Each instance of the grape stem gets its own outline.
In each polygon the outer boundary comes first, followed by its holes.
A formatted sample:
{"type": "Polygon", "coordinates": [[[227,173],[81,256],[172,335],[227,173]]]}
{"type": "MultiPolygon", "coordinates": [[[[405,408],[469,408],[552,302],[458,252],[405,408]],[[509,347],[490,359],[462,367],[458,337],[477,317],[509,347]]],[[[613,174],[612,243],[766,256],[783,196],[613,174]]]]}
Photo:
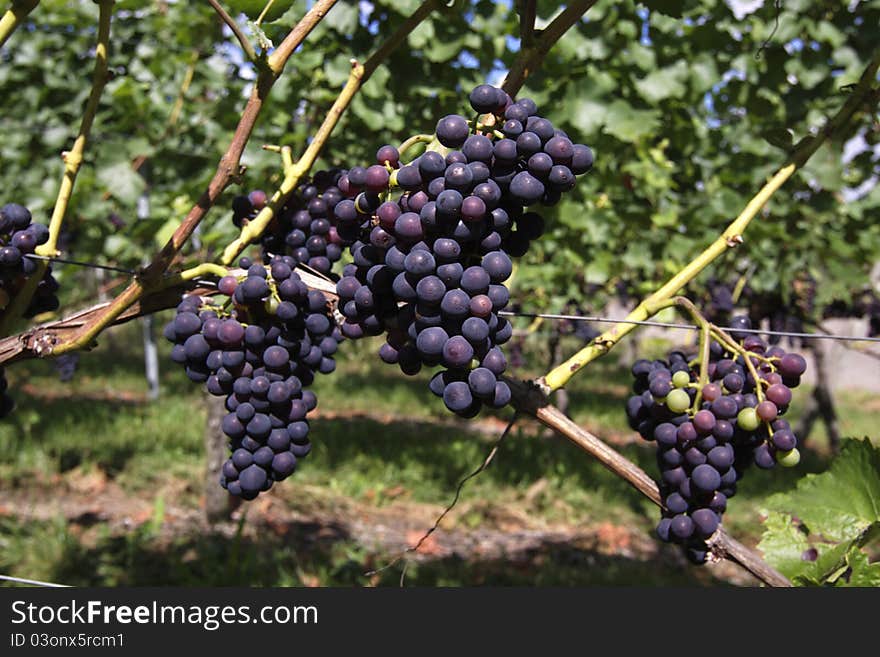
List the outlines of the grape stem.
{"type": "Polygon", "coordinates": [[[699,410],[702,400],[702,392],[704,388],[709,382],[708,366],[709,366],[711,340],[709,323],[700,324],[699,348],[700,354],[700,366],[699,381],[693,407],[694,414],[699,410]]]}
{"type": "Polygon", "coordinates": [[[436,137],[432,134],[417,134],[409,138],[402,142],[397,151],[402,159],[404,154],[419,143],[430,144],[436,137]]]}
{"type": "MultiPolygon", "coordinates": [[[[70,151],[63,153],[64,171],[49,224],[49,236],[46,243],[36,248],[36,254],[51,257],[58,256],[57,242],[66,214],[91,130],[98,108],[99,102],[108,79],[108,50],[112,9],[115,0],[99,0],[98,30],[91,90],[82,117],[79,132],[70,151]]],[[[16,321],[26,310],[40,281],[42,280],[49,265],[48,261],[39,261],[34,271],[27,279],[12,302],[7,308],[0,325],[0,335],[6,335],[12,322],[16,321]]],[[[13,11],[17,5],[13,3],[13,11]]]]}
{"type": "Polygon", "coordinates": [[[235,272],[219,265],[212,263],[203,263],[176,274],[170,276],[165,280],[172,284],[179,282],[191,281],[205,276],[212,275],[221,278],[230,275],[234,275],[235,272]]]}
{"type": "Polygon", "coordinates": [[[693,412],[699,410],[702,399],[702,390],[709,382],[708,370],[710,355],[710,336],[712,325],[690,300],[682,296],[677,296],[671,300],[677,306],[684,309],[698,326],[700,331],[699,338],[699,357],[700,371],[696,397],[693,406],[693,412]]]}
{"type": "MultiPolygon", "coordinates": [[[[777,172],[749,202],[740,214],[711,245],[627,315],[626,320],[642,321],[652,317],[652,307],[659,307],[697,277],[705,268],[730,249],[734,248],[743,242],[742,234],[778,189],[799,169],[803,166],[825,141],[837,134],[869,100],[872,104],[877,102],[877,98],[872,97],[874,80],[880,65],[880,50],[878,50],[864,71],[859,81],[840,110],[814,135],[804,138],[793,150],[786,165],[777,172]]],[[[625,336],[636,328],[635,324],[621,323],[615,325],[566,361],[535,382],[547,392],[563,387],[578,371],[610,350],[625,336]]]]}
{"type": "MultiPolygon", "coordinates": [[[[581,427],[556,407],[550,404],[545,393],[532,383],[505,378],[512,391],[514,408],[535,418],[546,426],[556,431],[596,459],[611,472],[620,477],[657,505],[662,507],[662,501],[658,485],[646,472],[619,453],[598,437],[581,427]]],[[[789,580],[762,559],[759,554],[736,540],[720,527],[707,542],[715,556],[729,559],[740,565],[767,585],[777,587],[791,587],[789,580]]]]}
{"type": "Polygon", "coordinates": [[[753,353],[743,348],[725,332],[716,326],[712,326],[712,335],[721,342],[728,350],[737,355],[742,356],[746,366],[755,382],[755,392],[759,403],[765,400],[760,377],[752,361],[753,353]]]}
{"type": "Polygon", "coordinates": [[[268,0],[268,1],[259,15],[254,24],[259,27],[264,19],[268,12],[271,8],[275,1],[276,0],[268,0]]]}
{"type": "Polygon", "coordinates": [[[39,0],[14,0],[10,8],[0,18],[0,47],[2,47],[10,36],[36,7],[39,3],[39,0]]]}
{"type": "Polygon", "coordinates": [[[220,18],[230,29],[235,37],[238,41],[248,60],[255,63],[257,60],[257,55],[252,44],[236,22],[220,4],[217,0],[208,0],[208,1],[220,18]]]}
{"type": "Polygon", "coordinates": [[[677,307],[685,311],[699,328],[700,332],[699,345],[699,357],[693,361],[689,362],[690,367],[699,362],[700,366],[699,382],[696,387],[697,393],[692,407],[693,413],[699,409],[702,395],[702,388],[709,383],[708,368],[709,361],[710,333],[713,326],[703,315],[695,305],[687,297],[677,296],[670,299],[658,302],[650,307],[649,311],[653,316],[664,309],[671,307],[677,307]]]}

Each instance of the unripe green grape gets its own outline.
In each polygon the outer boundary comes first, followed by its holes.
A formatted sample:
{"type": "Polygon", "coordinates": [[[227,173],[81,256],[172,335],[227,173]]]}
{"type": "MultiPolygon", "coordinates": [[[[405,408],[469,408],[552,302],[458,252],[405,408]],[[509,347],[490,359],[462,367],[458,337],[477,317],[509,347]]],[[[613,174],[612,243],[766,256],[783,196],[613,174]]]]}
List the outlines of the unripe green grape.
{"type": "Polygon", "coordinates": [[[265,301],[264,306],[267,313],[272,314],[276,314],[279,304],[279,300],[275,297],[270,295],[268,299],[265,301]]]}
{"type": "Polygon", "coordinates": [[[755,408],[747,407],[740,411],[737,416],[737,426],[746,431],[755,431],[760,425],[760,420],[756,412],[755,408]]]}
{"type": "Polygon", "coordinates": [[[781,451],[776,451],[775,458],[777,462],[784,467],[794,467],[800,462],[800,454],[798,448],[794,448],[785,452],[781,451]]]}
{"type": "Polygon", "coordinates": [[[672,377],[672,381],[674,386],[678,388],[683,388],[687,386],[690,382],[690,376],[688,372],[684,371],[677,371],[672,377]]]}
{"type": "Polygon", "coordinates": [[[677,413],[684,413],[690,406],[690,398],[686,391],[681,389],[673,389],[667,396],[665,402],[670,411],[677,413]]]}

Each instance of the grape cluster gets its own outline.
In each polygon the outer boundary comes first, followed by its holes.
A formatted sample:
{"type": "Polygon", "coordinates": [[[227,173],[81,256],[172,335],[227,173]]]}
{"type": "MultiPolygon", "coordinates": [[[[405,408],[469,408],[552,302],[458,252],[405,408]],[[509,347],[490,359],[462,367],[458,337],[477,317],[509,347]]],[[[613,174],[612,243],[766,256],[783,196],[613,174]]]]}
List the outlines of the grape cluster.
{"type": "Polygon", "coordinates": [[[742,316],[733,318],[730,336],[738,345],[736,352],[718,341],[711,341],[707,368],[708,382],[700,388],[699,379],[700,364],[692,362],[680,351],[671,352],[665,360],[638,360],[633,367],[635,395],[627,399],[626,410],[630,424],[644,439],[657,442],[657,461],[661,471],[661,493],[665,510],[656,531],[660,539],[683,545],[689,558],[698,564],[706,560],[706,540],[717,530],[728,501],[736,492],[738,481],[751,463],[762,469],[771,469],[777,464],[792,466],[799,462],[796,438],[788,422],[781,417],[789,408],[792,394],[806,368],[804,357],[768,344],[758,336],[741,332],[752,328],[749,318],[742,316]],[[757,374],[757,381],[749,366],[749,361],[757,374]]]}
{"type": "MultiPolygon", "coordinates": [[[[36,247],[46,243],[49,238],[49,228],[42,224],[32,222],[31,213],[22,205],[11,203],[0,208],[0,309],[5,308],[22,287],[26,279],[38,269],[38,262],[26,256],[34,253],[36,247]]],[[[56,310],[60,305],[56,296],[58,285],[52,274],[51,267],[47,267],[24,313],[24,317],[32,317],[43,312],[56,310]]]]}
{"type": "Polygon", "coordinates": [[[329,274],[334,263],[340,260],[343,249],[342,241],[336,231],[336,218],[332,210],[344,198],[337,185],[342,174],[340,170],[318,171],[310,180],[300,185],[290,196],[282,209],[262,238],[263,250],[269,254],[288,254],[297,261],[324,275],[329,274]]]}
{"type": "Polygon", "coordinates": [[[175,318],[166,326],[164,334],[174,345],[172,359],[184,366],[191,381],[204,382],[210,394],[226,397],[227,414],[222,421],[222,430],[230,438],[231,458],[224,463],[220,484],[232,494],[249,500],[292,474],[301,458],[310,452],[308,413],[318,405],[314,393],[306,389],[313,381],[316,372],[327,374],[336,369],[333,356],[342,337],[331,316],[324,295],[307,287],[294,270],[296,262],[290,255],[271,259],[269,268],[243,257],[239,263],[244,273],[225,276],[218,283],[218,291],[229,298],[225,304],[210,303],[197,296],[188,296],[178,305],[175,318]]]}
{"type": "Polygon", "coordinates": [[[500,378],[508,364],[499,346],[511,339],[512,325],[498,313],[509,303],[509,290],[504,284],[513,271],[511,257],[520,257],[544,230],[542,215],[524,209],[536,203],[552,205],[592,166],[593,156],[589,148],[575,143],[540,115],[530,99],[512,100],[504,91],[488,85],[480,85],[469,96],[478,117],[471,122],[459,115],[444,116],[436,125],[436,142],[409,164],[401,164],[399,150],[387,145],[379,149],[373,166],[351,168],[339,177],[336,185],[344,197],[333,209],[338,235],[349,247],[354,262],[346,266],[337,285],[340,312],[346,318],[341,330],[347,338],[386,334],[386,342],[379,351],[380,358],[413,376],[424,366],[443,366],[431,379],[430,388],[457,415],[473,418],[484,404],[498,409],[510,402],[510,388],[500,378]]]}
{"type": "MultiPolygon", "coordinates": [[[[343,248],[342,241],[336,231],[333,210],[343,196],[336,184],[343,173],[338,170],[318,172],[308,181],[300,185],[290,196],[263,234],[261,241],[264,257],[268,259],[280,255],[287,255],[293,258],[297,264],[303,264],[324,275],[328,275],[334,263],[340,260],[343,248]]],[[[268,199],[264,192],[257,190],[245,196],[238,196],[233,199],[233,222],[240,228],[244,220],[251,220],[267,205],[268,199]]]]}

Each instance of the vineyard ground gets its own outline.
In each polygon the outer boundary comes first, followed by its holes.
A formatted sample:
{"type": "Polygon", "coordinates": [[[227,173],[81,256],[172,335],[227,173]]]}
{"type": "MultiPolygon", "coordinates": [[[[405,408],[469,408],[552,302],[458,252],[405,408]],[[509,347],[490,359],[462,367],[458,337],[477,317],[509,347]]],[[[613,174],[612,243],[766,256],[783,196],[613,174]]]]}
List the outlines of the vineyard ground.
{"type": "MultiPolygon", "coordinates": [[[[454,420],[427,390],[427,376],[407,378],[371,357],[372,344],[344,344],[337,373],[318,382],[319,407],[314,420],[315,449],[294,477],[251,506],[238,509],[230,521],[209,527],[202,518],[204,404],[200,393],[169,360],[162,344],[162,396],[158,402],[146,403],[138,326],[130,325],[106,335],[97,351],[83,355],[75,380],[60,384],[50,363],[30,362],[9,368],[9,379],[20,408],[0,430],[0,573],[79,584],[108,585],[184,584],[343,585],[397,584],[399,567],[368,578],[364,572],[382,565],[420,537],[452,498],[457,482],[479,464],[509,417],[509,411],[470,423],[454,420]]],[[[747,585],[755,583],[729,564],[697,569],[687,566],[676,550],[650,537],[657,510],[628,486],[560,438],[547,436],[536,423],[520,421],[488,470],[467,484],[460,502],[408,568],[407,583],[424,585],[547,584],[747,585]]],[[[629,376],[611,357],[571,385],[572,415],[653,474],[653,451],[633,438],[621,413],[629,376]]],[[[789,488],[802,472],[824,470],[829,457],[822,427],[817,427],[798,472],[754,473],[747,476],[724,521],[734,535],[753,545],[758,540],[760,503],[768,493],[789,488]]],[[[844,435],[862,436],[873,428],[878,408],[870,393],[847,392],[838,399],[844,435]]],[[[546,362],[538,346],[528,344],[525,362],[546,362]]],[[[654,339],[643,345],[650,353],[670,346],[654,339]]]]}

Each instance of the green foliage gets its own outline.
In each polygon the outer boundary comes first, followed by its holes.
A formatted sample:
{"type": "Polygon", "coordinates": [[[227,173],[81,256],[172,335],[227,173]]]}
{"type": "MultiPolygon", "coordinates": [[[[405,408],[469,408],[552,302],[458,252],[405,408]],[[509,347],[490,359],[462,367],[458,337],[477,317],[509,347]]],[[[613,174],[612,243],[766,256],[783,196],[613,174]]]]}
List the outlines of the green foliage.
{"type": "Polygon", "coordinates": [[[760,545],[766,559],[795,582],[802,585],[880,586],[880,563],[870,563],[868,555],[863,549],[880,530],[880,451],[867,440],[848,440],[838,458],[833,461],[828,471],[818,475],[806,475],[792,491],[771,496],[766,503],[768,515],[763,539],[760,545]]]}
{"type": "MultiPolygon", "coordinates": [[[[557,309],[570,299],[627,289],[641,296],[677,270],[725,226],[783,159],[787,149],[843,103],[843,86],[854,81],[875,46],[866,26],[880,22],[878,3],[784,3],[778,30],[757,59],[754,55],[770,35],[775,14],[769,5],[737,20],[726,3],[684,0],[637,3],[629,1],[598,4],[553,48],[522,94],[533,96],[552,120],[597,151],[597,169],[580,184],[575,199],[549,211],[551,233],[535,244],[517,281],[517,292],[534,306],[557,309]]],[[[111,63],[117,74],[108,87],[70,212],[69,237],[79,251],[138,264],[154,250],[156,232],[167,234],[198,196],[231,134],[254,73],[207,3],[140,3],[120,4],[113,21],[111,63]],[[169,124],[189,67],[195,72],[176,121],[169,124]],[[142,192],[149,194],[149,217],[136,220],[136,203],[142,192]],[[129,223],[121,232],[105,220],[114,213],[129,223]]],[[[439,115],[467,109],[463,90],[497,75],[517,57],[519,20],[512,5],[478,0],[441,8],[407,37],[407,43],[377,70],[342,119],[318,167],[369,162],[376,148],[431,129],[439,115]]],[[[841,196],[870,180],[879,168],[869,150],[843,164],[840,141],[828,146],[770,202],[768,216],[753,223],[736,257],[723,258],[710,273],[726,279],[756,268],[750,284],[757,290],[790,290],[791,281],[807,271],[819,280],[819,305],[864,286],[867,271],[880,254],[880,226],[873,220],[880,198],[869,183],[863,196],[841,196]]],[[[4,140],[0,147],[0,183],[45,216],[51,207],[61,169],[58,153],[70,144],[87,91],[96,12],[93,3],[43,2],[29,24],[5,46],[0,71],[0,108],[4,140]]],[[[261,143],[289,143],[300,153],[345,81],[352,56],[364,61],[420,3],[381,0],[368,6],[338,2],[291,61],[275,88],[244,157],[246,188],[270,188],[279,181],[277,155],[258,149],[261,143]]],[[[200,230],[203,246],[217,249],[233,235],[225,211],[213,212],[200,230]]],[[[279,21],[261,26],[276,44],[308,6],[297,0],[279,21]]],[[[545,25],[558,10],[556,3],[538,3],[538,26],[545,25]]],[[[860,122],[849,132],[876,144],[876,127],[860,122]]]]}
{"type": "MultiPolygon", "coordinates": [[[[726,3],[694,0],[598,3],[550,53],[539,71],[528,80],[524,94],[533,96],[553,121],[596,151],[596,169],[577,186],[578,199],[552,212],[552,234],[536,243],[525,261],[538,266],[528,280],[521,279],[519,295],[530,298],[529,307],[559,308],[559,297],[549,290],[578,299],[596,293],[595,284],[611,295],[624,288],[642,297],[671,276],[724,229],[772,173],[784,163],[788,148],[844,104],[847,84],[855,82],[877,46],[868,26],[880,23],[878,3],[782,3],[779,29],[763,50],[772,29],[775,11],[770,3],[738,20],[726,3]],[[572,290],[571,270],[584,272],[582,284],[572,290]]],[[[755,291],[791,291],[791,281],[806,272],[817,278],[819,308],[832,299],[846,299],[867,284],[868,272],[880,254],[880,226],[870,219],[880,208],[872,179],[880,170],[876,155],[869,150],[846,162],[841,159],[845,142],[876,144],[879,125],[863,114],[841,138],[823,148],[803,171],[781,189],[745,234],[745,244],[713,266],[707,274],[732,282],[742,273],[757,270],[750,282],[755,291]],[[866,185],[860,195],[846,191],[866,185]]]]}
{"type": "MultiPolygon", "coordinates": [[[[268,0],[224,0],[221,4],[229,11],[244,13],[251,19],[257,19],[268,4],[268,0]]],[[[275,0],[264,15],[264,21],[271,22],[280,19],[293,3],[293,0],[275,0]]]]}

